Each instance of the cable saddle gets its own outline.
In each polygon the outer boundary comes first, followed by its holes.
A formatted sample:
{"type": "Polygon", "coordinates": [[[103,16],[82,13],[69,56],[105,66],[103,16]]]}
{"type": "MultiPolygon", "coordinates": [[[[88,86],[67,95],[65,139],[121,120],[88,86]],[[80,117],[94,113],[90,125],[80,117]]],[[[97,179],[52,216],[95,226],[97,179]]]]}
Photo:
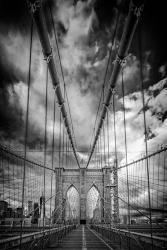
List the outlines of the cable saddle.
{"type": "Polygon", "coordinates": [[[124,67],[127,61],[126,57],[122,58],[118,55],[117,54],[115,61],[116,62],[118,62],[122,68],[123,67],[124,67]]]}
{"type": "Polygon", "coordinates": [[[48,53],[44,53],[43,51],[44,57],[44,59],[47,63],[48,64],[53,56],[52,49],[51,47],[51,51],[48,53]]]}
{"type": "Polygon", "coordinates": [[[59,83],[55,83],[54,85],[53,83],[53,88],[56,92],[57,88],[61,85],[59,83]]]}
{"type": "Polygon", "coordinates": [[[28,0],[27,3],[29,11],[32,13],[33,16],[35,12],[41,8],[41,1],[39,0],[37,0],[33,3],[32,3],[28,0]]]}
{"type": "Polygon", "coordinates": [[[132,4],[130,6],[130,11],[132,11],[134,15],[138,18],[140,17],[142,12],[144,8],[144,4],[138,7],[132,2],[132,4]]]}

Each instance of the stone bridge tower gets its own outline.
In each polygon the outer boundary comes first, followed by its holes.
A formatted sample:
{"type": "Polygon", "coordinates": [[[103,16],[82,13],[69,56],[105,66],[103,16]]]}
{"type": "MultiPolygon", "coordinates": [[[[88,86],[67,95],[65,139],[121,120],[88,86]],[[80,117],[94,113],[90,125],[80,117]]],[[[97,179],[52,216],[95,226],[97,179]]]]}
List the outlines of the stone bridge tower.
{"type": "Polygon", "coordinates": [[[101,203],[101,221],[109,222],[111,214],[111,198],[110,189],[106,186],[110,184],[110,179],[111,167],[105,167],[101,169],[91,169],[87,168],[73,169],[57,168],[55,169],[56,173],[56,187],[55,208],[55,221],[61,223],[65,215],[63,211],[63,204],[67,196],[68,191],[71,186],[75,187],[79,194],[80,200],[80,223],[82,224],[86,223],[86,205],[87,195],[89,191],[93,186],[97,188],[100,197],[101,203]]]}

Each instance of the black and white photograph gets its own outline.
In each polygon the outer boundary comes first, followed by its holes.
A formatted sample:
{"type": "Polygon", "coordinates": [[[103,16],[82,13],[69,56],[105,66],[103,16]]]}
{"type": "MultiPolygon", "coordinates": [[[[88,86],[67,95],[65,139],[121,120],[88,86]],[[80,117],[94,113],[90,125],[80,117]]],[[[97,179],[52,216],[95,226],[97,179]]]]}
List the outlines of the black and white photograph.
{"type": "Polygon", "coordinates": [[[167,54],[166,1],[139,0],[0,0],[0,249],[5,250],[153,250],[167,250],[167,54]]]}

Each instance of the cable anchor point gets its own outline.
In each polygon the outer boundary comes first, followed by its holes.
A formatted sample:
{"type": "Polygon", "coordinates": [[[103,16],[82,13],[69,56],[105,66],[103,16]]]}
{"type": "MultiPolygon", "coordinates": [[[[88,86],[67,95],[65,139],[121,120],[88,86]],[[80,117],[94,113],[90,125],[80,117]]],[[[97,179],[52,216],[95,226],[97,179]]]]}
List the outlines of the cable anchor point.
{"type": "Polygon", "coordinates": [[[115,60],[115,62],[118,62],[122,68],[124,67],[127,61],[128,60],[124,57],[125,58],[121,58],[118,54],[115,60]]]}
{"type": "Polygon", "coordinates": [[[37,0],[33,3],[32,3],[28,0],[27,0],[27,4],[30,12],[32,13],[30,14],[34,15],[35,12],[41,8],[41,1],[39,0],[37,0]]]}
{"type": "Polygon", "coordinates": [[[56,85],[56,82],[53,86],[53,88],[56,92],[57,88],[61,85],[58,83],[56,85]]]}
{"type": "Polygon", "coordinates": [[[139,18],[140,17],[142,12],[144,8],[144,4],[143,4],[140,6],[139,7],[137,6],[132,2],[131,1],[130,10],[130,11],[134,12],[133,13],[137,18],[138,20],[139,18]]]}
{"type": "Polygon", "coordinates": [[[61,109],[65,102],[64,100],[60,103],[58,103],[59,108],[61,109]]]}
{"type": "MultiPolygon", "coordinates": [[[[112,91],[112,95],[115,95],[116,93],[116,91],[114,87],[113,89],[112,85],[109,90],[110,90],[111,93],[112,91]]],[[[108,104],[111,105],[111,104],[112,103],[108,104]]]]}
{"type": "Polygon", "coordinates": [[[47,63],[48,64],[53,56],[52,49],[52,47],[50,52],[45,54],[46,53],[42,53],[44,54],[44,59],[47,63]]]}

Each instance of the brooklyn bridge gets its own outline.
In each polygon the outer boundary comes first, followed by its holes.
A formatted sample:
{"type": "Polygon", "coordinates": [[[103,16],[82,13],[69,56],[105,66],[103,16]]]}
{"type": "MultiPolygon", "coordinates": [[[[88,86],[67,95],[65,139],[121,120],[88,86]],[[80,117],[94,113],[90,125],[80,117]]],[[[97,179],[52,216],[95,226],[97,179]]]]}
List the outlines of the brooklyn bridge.
{"type": "MultiPolygon", "coordinates": [[[[78,96],[78,92],[73,89],[73,73],[65,72],[67,62],[64,58],[70,57],[69,65],[76,58],[75,43],[73,48],[69,53],[66,49],[68,43],[61,48],[62,43],[59,31],[60,27],[55,23],[58,17],[61,21],[64,12],[59,11],[56,18],[52,1],[28,0],[25,4],[25,10],[28,20],[27,36],[25,41],[20,44],[18,49],[26,47],[26,54],[22,53],[20,67],[27,67],[27,75],[26,84],[18,83],[13,87],[23,104],[24,116],[24,125],[20,125],[15,139],[8,140],[9,135],[1,136],[0,151],[0,249],[40,250],[59,249],[81,249],[144,250],[156,250],[167,249],[167,172],[165,134],[161,135],[161,142],[157,134],[165,130],[165,114],[162,118],[158,110],[157,127],[153,133],[155,117],[155,110],[151,101],[165,90],[167,82],[165,78],[156,86],[146,86],[146,72],[147,66],[143,58],[142,21],[144,23],[145,1],[130,0],[125,2],[124,11],[120,8],[115,9],[113,22],[106,61],[101,60],[103,70],[95,73],[102,74],[103,81],[99,89],[98,83],[94,84],[96,99],[96,111],[93,117],[89,116],[92,107],[89,101],[85,104],[88,108],[83,111],[82,97],[78,96]],[[137,61],[138,72],[133,73],[134,65],[130,60],[137,61]],[[128,81],[130,81],[135,91],[127,92],[128,81]],[[135,107],[137,114],[131,114],[130,101],[135,107]],[[139,74],[135,81],[128,80],[133,74],[139,74]],[[137,52],[137,59],[132,58],[133,47],[137,52]],[[38,134],[35,145],[33,139],[34,133],[38,134]],[[78,108],[72,101],[78,98],[78,108]],[[20,131],[24,132],[22,137],[18,136],[20,131]],[[28,62],[24,66],[24,56],[28,62]],[[75,113],[84,119],[76,118],[75,113]],[[39,99],[38,105],[33,104],[39,99]],[[160,143],[155,143],[157,137],[160,143]],[[152,115],[148,116],[151,109],[152,115]]],[[[76,28],[77,18],[81,18],[81,11],[84,5],[94,1],[60,1],[61,9],[67,4],[66,13],[78,7],[78,13],[73,20],[74,32],[68,39],[73,39],[77,32],[84,33],[86,28],[81,25],[76,28]]],[[[90,73],[95,74],[92,70],[92,66],[87,63],[90,73]]],[[[83,96],[87,94],[85,84],[83,88],[83,96]]],[[[165,95],[158,98],[159,102],[165,99],[165,95]]],[[[10,105],[15,105],[14,96],[10,105]]],[[[99,62],[94,60],[95,68],[99,62]]],[[[89,50],[87,58],[92,56],[89,50]]],[[[9,125],[15,127],[15,121],[9,125]]],[[[79,57],[82,65],[83,57],[79,57]]],[[[94,44],[97,50],[98,45],[94,44]]],[[[12,62],[17,65],[17,61],[12,62]]],[[[12,111],[9,116],[13,115],[12,111]]]]}

